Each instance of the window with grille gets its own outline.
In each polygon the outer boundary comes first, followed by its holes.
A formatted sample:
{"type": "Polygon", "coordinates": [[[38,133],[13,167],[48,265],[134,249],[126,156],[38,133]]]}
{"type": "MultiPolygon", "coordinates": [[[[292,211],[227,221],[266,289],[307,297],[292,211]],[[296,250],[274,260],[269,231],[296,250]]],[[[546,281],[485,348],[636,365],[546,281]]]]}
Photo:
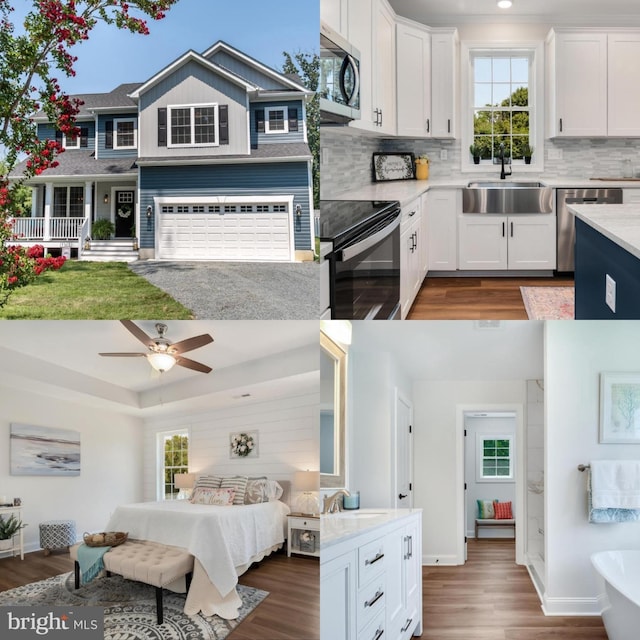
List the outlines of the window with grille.
{"type": "Polygon", "coordinates": [[[171,132],[170,139],[170,146],[213,146],[218,144],[218,104],[210,105],[169,107],[171,132]]]}
{"type": "Polygon", "coordinates": [[[514,465],[513,436],[500,434],[496,435],[477,434],[476,448],[477,452],[476,480],[480,482],[514,482],[514,465]]]}
{"type": "Polygon", "coordinates": [[[53,217],[84,217],[84,188],[79,185],[74,187],[54,187],[53,198],[53,217]]]}
{"type": "Polygon", "coordinates": [[[130,119],[115,119],[113,133],[114,131],[114,149],[131,149],[136,148],[137,144],[136,127],[136,120],[132,118],[130,119]]]}
{"type": "Polygon", "coordinates": [[[288,109],[285,107],[272,108],[265,108],[265,133],[288,133],[288,109]]]}
{"type": "Polygon", "coordinates": [[[158,433],[158,500],[175,500],[179,491],[175,486],[175,474],[188,473],[189,449],[189,434],[187,429],[177,431],[158,433]]]}

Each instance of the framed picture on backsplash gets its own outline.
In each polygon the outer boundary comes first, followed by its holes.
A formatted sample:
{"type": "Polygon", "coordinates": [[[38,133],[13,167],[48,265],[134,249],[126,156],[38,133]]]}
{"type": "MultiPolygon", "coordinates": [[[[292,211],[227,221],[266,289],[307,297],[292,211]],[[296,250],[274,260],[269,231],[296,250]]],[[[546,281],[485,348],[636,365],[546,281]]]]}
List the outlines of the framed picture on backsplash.
{"type": "Polygon", "coordinates": [[[640,373],[622,373],[602,372],[600,376],[600,418],[599,443],[619,443],[640,444],[640,373]]]}

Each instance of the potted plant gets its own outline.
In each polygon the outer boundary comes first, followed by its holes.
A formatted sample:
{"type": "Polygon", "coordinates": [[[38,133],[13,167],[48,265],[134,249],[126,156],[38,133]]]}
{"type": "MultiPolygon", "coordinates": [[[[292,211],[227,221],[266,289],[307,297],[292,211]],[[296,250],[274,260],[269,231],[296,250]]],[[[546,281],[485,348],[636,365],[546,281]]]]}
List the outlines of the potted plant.
{"type": "Polygon", "coordinates": [[[110,221],[106,219],[99,219],[94,222],[92,226],[91,233],[91,238],[98,240],[106,240],[110,239],[115,232],[115,225],[110,221]]]}
{"type": "Polygon", "coordinates": [[[4,551],[13,548],[13,538],[20,530],[26,526],[26,525],[16,518],[15,514],[12,514],[6,521],[0,514],[0,551],[4,551]]]}
{"type": "Polygon", "coordinates": [[[424,154],[417,157],[415,161],[416,167],[416,180],[424,180],[428,179],[429,175],[429,157],[425,154],[424,154]]]}
{"type": "Polygon", "coordinates": [[[472,144],[469,148],[470,153],[473,158],[474,164],[479,164],[480,162],[480,155],[481,151],[479,146],[474,144],[472,144]]]}
{"type": "Polygon", "coordinates": [[[91,239],[88,235],[85,239],[84,244],[84,250],[86,251],[90,250],[91,244],[91,239]]]}
{"type": "Polygon", "coordinates": [[[534,150],[532,146],[529,145],[529,143],[524,143],[522,147],[522,151],[525,163],[526,164],[531,164],[532,155],[534,150]]]}

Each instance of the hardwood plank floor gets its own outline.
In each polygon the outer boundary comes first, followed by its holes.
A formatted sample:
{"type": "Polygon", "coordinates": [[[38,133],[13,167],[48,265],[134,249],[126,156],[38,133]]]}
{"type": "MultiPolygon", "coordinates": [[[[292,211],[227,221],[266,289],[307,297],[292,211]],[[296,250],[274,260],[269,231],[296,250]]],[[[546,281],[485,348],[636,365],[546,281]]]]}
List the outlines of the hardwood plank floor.
{"type": "MultiPolygon", "coordinates": [[[[281,551],[268,557],[248,570],[239,580],[241,584],[269,591],[269,596],[228,636],[228,640],[254,640],[258,638],[272,640],[315,640],[319,638],[319,563],[317,559],[299,556],[287,558],[286,553],[281,551]]],[[[42,551],[25,554],[24,562],[17,558],[0,558],[0,592],[73,570],[73,563],[66,551],[56,551],[46,558],[42,551]]]]}
{"type": "Polygon", "coordinates": [[[539,599],[526,569],[515,564],[514,540],[478,540],[470,539],[468,543],[468,561],[464,566],[448,567],[423,567],[423,609],[424,629],[422,640],[608,640],[600,617],[568,617],[544,616],[539,599]]]}
{"type": "Polygon", "coordinates": [[[414,320],[497,319],[506,320],[517,319],[524,320],[528,319],[520,290],[520,286],[573,286],[575,280],[570,276],[552,278],[518,278],[504,277],[500,278],[452,277],[426,277],[407,318],[414,320]]]}

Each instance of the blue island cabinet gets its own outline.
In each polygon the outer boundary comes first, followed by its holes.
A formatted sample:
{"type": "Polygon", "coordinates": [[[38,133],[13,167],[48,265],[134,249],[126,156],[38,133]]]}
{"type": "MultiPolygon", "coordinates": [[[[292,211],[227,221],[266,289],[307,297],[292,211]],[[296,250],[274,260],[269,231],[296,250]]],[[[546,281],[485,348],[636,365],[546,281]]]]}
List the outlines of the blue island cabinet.
{"type": "Polygon", "coordinates": [[[577,217],[576,221],[575,299],[575,319],[640,319],[640,260],[629,252],[603,235],[577,217]],[[605,299],[607,274],[615,281],[615,312],[607,305],[605,299]]]}

